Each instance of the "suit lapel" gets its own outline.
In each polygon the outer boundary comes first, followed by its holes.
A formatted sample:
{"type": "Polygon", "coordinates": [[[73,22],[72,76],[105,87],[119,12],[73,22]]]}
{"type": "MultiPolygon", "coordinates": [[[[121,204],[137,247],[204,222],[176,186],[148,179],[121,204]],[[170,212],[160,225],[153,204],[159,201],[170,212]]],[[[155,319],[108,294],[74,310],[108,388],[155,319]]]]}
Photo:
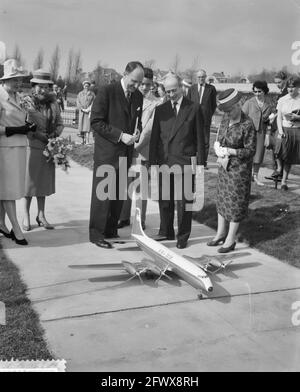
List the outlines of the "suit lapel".
{"type": "Polygon", "coordinates": [[[209,94],[210,89],[206,83],[205,85],[202,99],[202,104],[207,98],[207,97],[209,94]]]}
{"type": "Polygon", "coordinates": [[[119,83],[118,81],[117,87],[118,91],[118,95],[120,99],[120,101],[124,110],[127,114],[129,116],[130,116],[129,109],[129,105],[127,100],[125,96],[125,94],[123,88],[120,81],[119,83]]]}
{"type": "Polygon", "coordinates": [[[189,105],[187,100],[183,97],[183,99],[177,116],[173,127],[170,133],[169,138],[169,142],[174,138],[177,133],[192,109],[192,105],[189,105]]]}

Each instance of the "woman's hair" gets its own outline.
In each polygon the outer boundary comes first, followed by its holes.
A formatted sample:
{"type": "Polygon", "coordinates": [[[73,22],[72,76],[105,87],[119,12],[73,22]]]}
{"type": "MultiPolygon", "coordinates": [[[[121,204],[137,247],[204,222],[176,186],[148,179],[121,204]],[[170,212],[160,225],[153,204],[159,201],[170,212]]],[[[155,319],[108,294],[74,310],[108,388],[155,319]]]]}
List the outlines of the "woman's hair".
{"type": "Polygon", "coordinates": [[[287,78],[287,74],[283,71],[279,71],[279,72],[275,74],[274,78],[277,78],[282,80],[286,80],[287,78]]]}
{"type": "Polygon", "coordinates": [[[157,88],[161,88],[165,93],[165,88],[163,84],[161,83],[159,83],[157,88]]]}
{"type": "MultiPolygon", "coordinates": [[[[41,84],[39,83],[31,82],[31,87],[36,87],[34,86],[41,84]]],[[[53,85],[51,83],[49,84],[45,84],[45,85],[49,86],[47,87],[51,89],[53,85]]]]}
{"type": "Polygon", "coordinates": [[[265,94],[268,94],[269,90],[268,86],[266,81],[262,81],[258,80],[253,83],[252,91],[253,89],[253,92],[255,88],[258,89],[262,90],[265,94]]]}
{"type": "Polygon", "coordinates": [[[292,76],[294,77],[290,77],[287,81],[287,87],[300,87],[300,78],[298,77],[292,76]]]}

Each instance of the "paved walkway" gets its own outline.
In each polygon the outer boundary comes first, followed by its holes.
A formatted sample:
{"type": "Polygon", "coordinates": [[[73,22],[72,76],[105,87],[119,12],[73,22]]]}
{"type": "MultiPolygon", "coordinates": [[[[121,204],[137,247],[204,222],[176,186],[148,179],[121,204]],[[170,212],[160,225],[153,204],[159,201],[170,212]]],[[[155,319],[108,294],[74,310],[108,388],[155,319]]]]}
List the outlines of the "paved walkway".
{"type": "MultiPolygon", "coordinates": [[[[300,271],[240,243],[231,255],[235,260],[227,272],[219,274],[213,278],[215,291],[207,298],[198,301],[195,289],[179,279],[161,280],[157,286],[148,278],[143,286],[136,280],[125,282],[129,277],[125,272],[111,271],[100,271],[95,268],[71,269],[69,265],[114,263],[122,260],[139,261],[145,256],[133,243],[118,244],[111,250],[103,250],[88,242],[88,222],[92,174],[90,170],[73,163],[69,175],[57,169],[57,193],[47,200],[48,220],[57,227],[51,232],[35,226],[26,235],[30,244],[27,248],[18,246],[8,239],[1,239],[6,254],[19,268],[28,288],[28,294],[40,318],[49,346],[57,359],[67,359],[67,370],[73,371],[267,371],[300,370],[300,326],[294,325],[296,318],[292,307],[300,298],[300,271]]],[[[210,228],[194,222],[192,236],[186,249],[178,251],[173,240],[165,244],[180,254],[196,257],[203,255],[216,255],[216,249],[204,245],[214,233],[210,228]]],[[[146,232],[150,235],[157,232],[159,223],[157,203],[149,202],[146,232]]],[[[130,232],[128,227],[119,231],[122,238],[129,238],[130,232]]],[[[32,222],[35,215],[33,202],[32,211],[32,222]]]]}

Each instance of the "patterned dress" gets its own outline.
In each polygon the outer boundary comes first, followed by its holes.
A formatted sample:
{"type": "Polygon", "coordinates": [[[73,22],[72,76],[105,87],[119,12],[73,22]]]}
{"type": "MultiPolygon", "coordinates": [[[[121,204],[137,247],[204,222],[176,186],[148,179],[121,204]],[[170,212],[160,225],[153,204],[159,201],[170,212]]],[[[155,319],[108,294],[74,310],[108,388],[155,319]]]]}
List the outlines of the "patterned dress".
{"type": "Polygon", "coordinates": [[[237,156],[231,156],[226,170],[220,165],[218,172],[217,197],[217,212],[229,222],[239,222],[245,218],[248,214],[248,209],[251,186],[251,176],[253,159],[256,149],[256,133],[254,125],[251,119],[242,112],[240,122],[229,127],[228,121],[223,124],[223,129],[219,138],[220,143],[222,147],[227,147],[237,149],[237,156]]]}

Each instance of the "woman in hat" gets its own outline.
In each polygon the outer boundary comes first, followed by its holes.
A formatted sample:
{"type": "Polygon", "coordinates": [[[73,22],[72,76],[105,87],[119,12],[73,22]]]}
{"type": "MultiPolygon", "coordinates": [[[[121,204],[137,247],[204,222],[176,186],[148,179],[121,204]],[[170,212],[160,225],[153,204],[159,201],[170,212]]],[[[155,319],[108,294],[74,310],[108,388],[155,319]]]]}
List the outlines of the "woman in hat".
{"type": "Polygon", "coordinates": [[[221,124],[219,140],[214,143],[215,151],[218,157],[219,166],[218,173],[217,196],[218,228],[217,233],[213,240],[207,243],[208,246],[216,246],[222,243],[224,245],[217,251],[220,253],[226,253],[235,249],[236,243],[236,235],[240,222],[247,216],[251,185],[251,176],[253,159],[256,149],[256,131],[252,120],[242,112],[240,101],[242,94],[235,89],[231,88],[219,94],[219,104],[218,109],[226,113],[221,124]],[[229,229],[227,233],[227,222],[229,222],[229,229]]]}
{"type": "Polygon", "coordinates": [[[263,161],[265,150],[265,143],[267,127],[269,123],[269,117],[273,110],[273,106],[272,102],[268,96],[269,89],[266,82],[257,80],[253,84],[252,90],[255,96],[245,102],[242,108],[243,112],[251,118],[254,124],[257,134],[257,138],[256,151],[255,155],[253,159],[253,180],[256,184],[260,186],[264,186],[264,184],[259,180],[258,175],[260,167],[263,161]]]}
{"type": "Polygon", "coordinates": [[[25,177],[26,159],[27,139],[26,134],[31,131],[35,132],[36,126],[26,121],[26,113],[20,105],[17,98],[16,94],[19,88],[21,80],[28,75],[22,69],[18,68],[16,60],[10,59],[4,62],[4,76],[0,79],[3,83],[0,86],[0,231],[4,236],[13,240],[19,245],[27,245],[28,243],[24,237],[17,219],[16,212],[16,205],[15,201],[25,196],[25,177]],[[10,233],[5,223],[5,215],[6,213],[11,223],[12,229],[10,233]]]}
{"type": "Polygon", "coordinates": [[[276,152],[283,161],[283,174],[281,184],[281,190],[288,190],[287,181],[288,175],[292,164],[300,164],[300,78],[292,78],[287,81],[288,94],[279,99],[277,106],[278,115],[277,116],[278,138],[283,139],[280,150],[276,151],[276,152]]]}
{"type": "Polygon", "coordinates": [[[90,91],[90,82],[86,80],[83,83],[83,90],[78,93],[77,100],[77,106],[79,110],[79,120],[78,129],[79,133],[82,138],[82,144],[86,144],[86,136],[88,133],[88,143],[89,141],[89,135],[91,127],[90,126],[90,115],[92,104],[95,98],[94,92],[90,91]]]}
{"type": "Polygon", "coordinates": [[[55,166],[54,162],[48,162],[43,153],[49,138],[60,136],[63,130],[63,122],[60,114],[60,110],[53,92],[50,92],[53,82],[50,77],[50,73],[42,69],[33,72],[33,77],[30,81],[32,85],[32,94],[24,98],[24,106],[28,113],[29,120],[33,122],[37,125],[37,131],[33,134],[28,134],[28,148],[26,168],[25,199],[25,203],[23,225],[23,229],[27,231],[31,230],[30,219],[30,209],[32,197],[37,197],[37,212],[36,221],[39,226],[43,226],[46,230],[55,228],[46,220],[45,213],[45,201],[47,196],[55,193],[55,166]]]}

